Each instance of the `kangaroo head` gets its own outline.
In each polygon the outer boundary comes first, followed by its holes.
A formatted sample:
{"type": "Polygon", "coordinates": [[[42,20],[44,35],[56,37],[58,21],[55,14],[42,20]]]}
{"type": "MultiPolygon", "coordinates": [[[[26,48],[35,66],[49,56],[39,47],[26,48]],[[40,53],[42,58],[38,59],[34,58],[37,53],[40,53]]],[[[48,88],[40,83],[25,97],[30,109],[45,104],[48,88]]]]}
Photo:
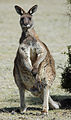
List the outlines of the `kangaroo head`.
{"type": "Polygon", "coordinates": [[[32,27],[33,23],[32,18],[33,13],[36,12],[38,6],[36,5],[34,5],[31,9],[30,8],[28,12],[26,12],[20,7],[16,5],[15,7],[16,11],[20,16],[20,24],[22,28],[22,30],[28,29],[32,27]]]}

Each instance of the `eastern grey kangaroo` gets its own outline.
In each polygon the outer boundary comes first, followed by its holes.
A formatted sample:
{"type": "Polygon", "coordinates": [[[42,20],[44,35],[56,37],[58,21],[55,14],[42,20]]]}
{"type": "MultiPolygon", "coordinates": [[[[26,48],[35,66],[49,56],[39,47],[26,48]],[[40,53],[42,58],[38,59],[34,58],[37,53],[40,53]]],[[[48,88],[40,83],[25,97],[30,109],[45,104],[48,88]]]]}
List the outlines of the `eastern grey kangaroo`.
{"type": "Polygon", "coordinates": [[[19,42],[19,46],[14,63],[14,66],[13,73],[15,81],[19,89],[20,97],[20,103],[21,111],[24,112],[26,111],[25,96],[25,90],[31,91],[30,92],[34,95],[40,97],[43,101],[42,113],[44,113],[48,114],[49,104],[50,102],[51,107],[57,109],[59,108],[59,104],[52,100],[52,99],[49,95],[49,90],[55,78],[56,74],[55,69],[55,65],[54,60],[51,54],[50,53],[49,49],[47,47],[44,43],[40,41],[33,27],[33,22],[32,18],[34,11],[35,13],[37,9],[37,5],[35,5],[27,12],[26,12],[20,7],[16,5],[15,7],[16,11],[20,16],[20,23],[22,30],[22,32],[21,37],[19,42]]]}

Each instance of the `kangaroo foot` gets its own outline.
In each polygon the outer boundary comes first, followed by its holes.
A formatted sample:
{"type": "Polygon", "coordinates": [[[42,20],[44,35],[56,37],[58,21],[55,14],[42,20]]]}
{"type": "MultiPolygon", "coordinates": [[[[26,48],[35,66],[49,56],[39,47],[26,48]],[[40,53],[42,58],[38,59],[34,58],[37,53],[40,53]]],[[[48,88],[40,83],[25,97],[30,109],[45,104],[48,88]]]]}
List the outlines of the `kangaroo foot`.
{"type": "Polygon", "coordinates": [[[54,109],[59,109],[60,105],[61,104],[55,101],[53,101],[53,100],[49,95],[49,103],[51,108],[54,109]]]}
{"type": "Polygon", "coordinates": [[[22,114],[26,113],[27,109],[26,106],[25,108],[21,108],[20,111],[21,115],[22,114]]]}

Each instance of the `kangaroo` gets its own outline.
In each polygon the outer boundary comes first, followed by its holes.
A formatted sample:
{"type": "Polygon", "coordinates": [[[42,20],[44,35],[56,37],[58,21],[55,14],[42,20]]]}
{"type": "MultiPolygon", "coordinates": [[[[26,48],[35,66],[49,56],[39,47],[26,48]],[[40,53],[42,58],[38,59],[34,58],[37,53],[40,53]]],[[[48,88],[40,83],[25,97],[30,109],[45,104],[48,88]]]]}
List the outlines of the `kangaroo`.
{"type": "Polygon", "coordinates": [[[58,103],[54,101],[53,100],[50,96],[49,94],[49,90],[55,78],[56,74],[55,69],[55,65],[54,60],[48,48],[44,43],[39,40],[39,38],[36,33],[33,27],[33,22],[32,17],[34,12],[35,13],[36,11],[38,6],[36,5],[35,5],[27,12],[26,12],[20,7],[16,5],[15,8],[16,12],[20,15],[20,23],[22,30],[21,39],[20,37],[19,44],[19,48],[18,48],[16,56],[14,62],[14,66],[13,73],[15,81],[19,89],[20,97],[20,105],[21,111],[22,113],[26,111],[25,96],[25,90],[27,90],[31,92],[34,95],[41,98],[43,101],[42,113],[47,114],[48,114],[49,107],[49,103],[52,108],[58,109],[59,107],[58,103]]]}

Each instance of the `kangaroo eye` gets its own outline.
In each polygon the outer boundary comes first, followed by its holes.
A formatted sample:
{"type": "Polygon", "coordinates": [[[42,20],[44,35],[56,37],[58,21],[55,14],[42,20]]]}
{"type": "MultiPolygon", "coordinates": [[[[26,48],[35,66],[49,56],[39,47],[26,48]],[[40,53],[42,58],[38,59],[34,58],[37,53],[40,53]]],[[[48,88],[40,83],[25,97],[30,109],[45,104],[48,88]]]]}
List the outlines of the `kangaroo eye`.
{"type": "Polygon", "coordinates": [[[30,16],[29,19],[30,20],[31,20],[30,16]]]}
{"type": "Polygon", "coordinates": [[[22,20],[24,21],[24,17],[22,20]]]}
{"type": "Polygon", "coordinates": [[[24,18],[21,18],[21,21],[24,21],[24,18]]]}

